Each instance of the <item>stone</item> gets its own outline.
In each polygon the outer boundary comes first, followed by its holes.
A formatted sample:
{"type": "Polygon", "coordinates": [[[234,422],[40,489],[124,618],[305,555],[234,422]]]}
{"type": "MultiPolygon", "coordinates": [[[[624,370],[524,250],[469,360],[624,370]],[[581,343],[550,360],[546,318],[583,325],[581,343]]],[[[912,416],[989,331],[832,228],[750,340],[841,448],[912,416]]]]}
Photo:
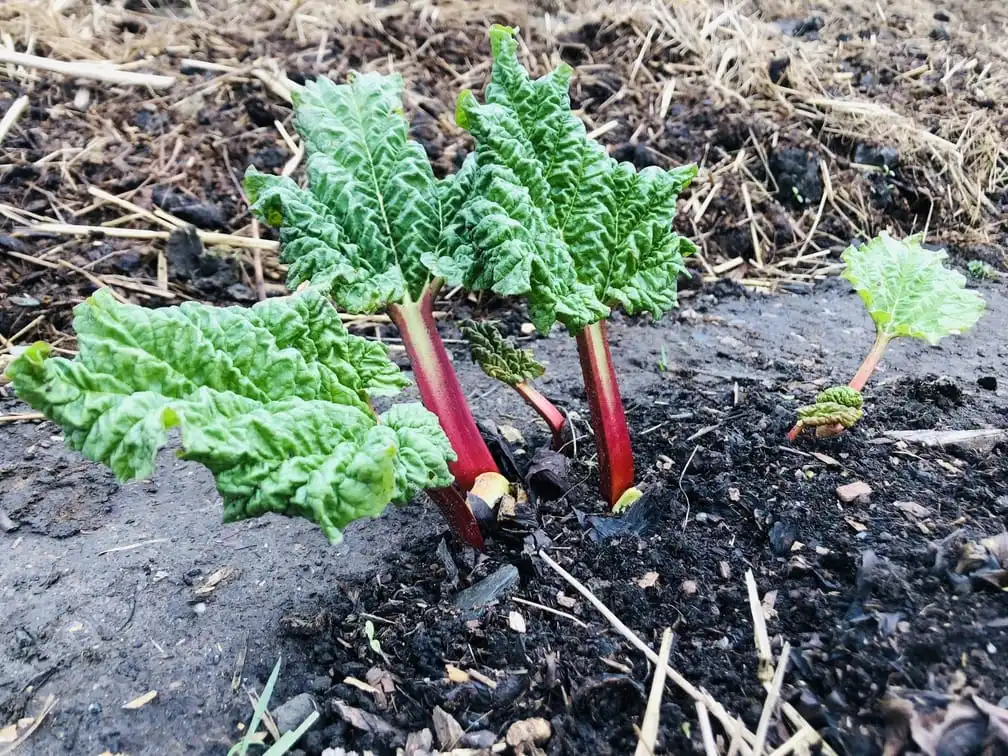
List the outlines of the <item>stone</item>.
{"type": "Polygon", "coordinates": [[[839,486],[836,490],[836,494],[839,500],[844,503],[850,503],[854,502],[863,503],[868,503],[873,489],[866,483],[862,481],[856,481],[851,483],[839,486]]]}

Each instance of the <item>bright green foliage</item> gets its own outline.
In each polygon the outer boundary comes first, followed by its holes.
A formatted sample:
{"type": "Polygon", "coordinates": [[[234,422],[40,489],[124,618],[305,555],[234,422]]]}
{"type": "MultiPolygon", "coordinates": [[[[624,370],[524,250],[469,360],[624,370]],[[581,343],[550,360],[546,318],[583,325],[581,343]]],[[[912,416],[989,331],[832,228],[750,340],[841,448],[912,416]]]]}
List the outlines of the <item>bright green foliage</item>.
{"type": "Polygon", "coordinates": [[[961,333],[975,324],[982,314],[985,304],[981,296],[965,289],[966,277],[941,265],[948,255],[942,250],[930,250],[921,246],[922,234],[898,241],[883,231],[879,236],[860,247],[851,246],[843,254],[843,260],[848,264],[843,276],[853,284],[869,312],[878,332],[890,338],[907,336],[925,340],[933,345],[945,336],[961,333]]]}
{"type": "Polygon", "coordinates": [[[569,87],[571,68],[565,65],[534,81],[518,61],[514,30],[496,25],[490,32],[494,66],[484,105],[467,91],[458,98],[457,119],[476,139],[474,190],[458,219],[463,244],[451,246],[452,260],[429,258],[434,271],[471,289],[489,288],[499,293],[528,295],[533,322],[543,332],[557,319],[574,332],[606,316],[609,306],[620,306],[629,313],[650,312],[657,318],[676,304],[677,277],[684,270],[683,257],[694,252],[696,247],[672,231],[677,196],[696,174],[695,165],[666,172],[652,166],[639,172],[630,164],[616,162],[599,143],[587,137],[584,125],[570,110],[569,87]]]}
{"type": "Polygon", "coordinates": [[[544,372],[544,366],[536,360],[531,350],[518,348],[506,341],[498,329],[488,321],[478,322],[468,321],[460,326],[463,334],[470,342],[473,360],[480,365],[488,376],[513,386],[541,376],[544,372]]]}
{"type": "Polygon", "coordinates": [[[861,393],[847,386],[834,386],[819,393],[814,404],[798,408],[797,412],[800,422],[804,425],[812,427],[823,425],[840,425],[848,429],[857,423],[863,416],[863,398],[861,393]]]}
{"type": "Polygon", "coordinates": [[[265,301],[251,308],[217,308],[190,302],[177,307],[151,309],[119,303],[103,289],[74,309],[79,354],[73,361],[51,356],[50,346],[39,341],[7,369],[18,396],[62,427],[69,446],[91,459],[108,465],[120,481],[150,476],[158,450],[167,442],[170,428],[182,428],[182,458],[198,461],[212,471],[224,502],[225,522],[273,512],[305,517],[319,524],[331,541],[340,539],[340,529],[356,518],[378,515],[389,502],[405,503],[420,489],[451,484],[447,463],[455,456],[436,418],[418,404],[401,404],[376,417],[367,400],[370,395],[394,392],[408,383],[379,345],[347,333],[333,308],[318,290],[310,289],[289,297],[265,301]]]}
{"type": "Polygon", "coordinates": [[[430,278],[422,256],[447,254],[447,229],[467,192],[467,172],[437,181],[422,145],[408,139],[408,124],[402,113],[402,79],[399,75],[351,74],[347,84],[337,85],[321,77],[294,92],[295,125],[306,146],[309,191],[302,190],[290,179],[260,173],[251,167],[246,173],[245,186],[257,217],[281,230],[282,261],[290,264],[288,283],[293,289],[306,280],[326,287],[338,306],[352,313],[369,313],[410,297],[417,300],[430,278]]]}
{"type": "Polygon", "coordinates": [[[978,259],[972,259],[967,262],[967,270],[970,276],[977,280],[994,280],[998,278],[998,273],[990,264],[978,259]]]}

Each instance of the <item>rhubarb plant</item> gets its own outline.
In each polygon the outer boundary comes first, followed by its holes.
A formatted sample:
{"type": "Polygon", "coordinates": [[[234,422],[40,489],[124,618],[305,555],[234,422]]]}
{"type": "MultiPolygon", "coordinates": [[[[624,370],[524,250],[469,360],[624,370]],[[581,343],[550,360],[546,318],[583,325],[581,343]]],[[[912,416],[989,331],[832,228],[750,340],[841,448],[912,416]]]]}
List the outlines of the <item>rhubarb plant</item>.
{"type": "Polygon", "coordinates": [[[511,386],[533,410],[539,414],[551,431],[553,450],[561,450],[565,447],[564,429],[566,418],[558,408],[529,382],[543,375],[546,368],[537,361],[531,350],[518,348],[509,343],[492,323],[469,321],[460,325],[462,332],[469,342],[473,359],[489,377],[511,386]]]}
{"type": "Polygon", "coordinates": [[[339,541],[343,527],[357,518],[378,516],[390,502],[404,504],[423,489],[450,486],[454,452],[436,417],[418,403],[396,404],[380,415],[372,408],[371,398],[395,393],[408,384],[381,344],[348,334],[326,296],[311,287],[294,295],[269,300],[249,308],[215,307],[194,303],[155,309],[120,303],[104,288],[76,307],[73,320],[80,352],[71,360],[56,356],[45,342],[34,343],[6,371],[19,397],[62,427],[68,445],[90,459],[107,465],[120,481],[149,477],[172,429],[181,429],[181,457],[201,463],[213,473],[228,522],[270,513],[304,517],[318,524],[330,541],[339,541]]]}
{"type": "Polygon", "coordinates": [[[435,323],[432,304],[445,279],[430,272],[425,259],[447,257],[460,243],[459,214],[472,189],[472,171],[467,169],[441,180],[436,179],[422,145],[408,138],[408,125],[403,113],[401,76],[353,73],[346,84],[337,85],[322,77],[294,91],[295,125],[306,147],[308,188],[303,190],[291,179],[248,170],[244,184],[257,217],[280,230],[281,260],[289,264],[288,285],[293,289],[307,282],[323,288],[339,308],[353,314],[386,311],[399,329],[424,405],[437,417],[458,457],[449,464],[456,486],[430,492],[453,527],[472,545],[482,547],[482,537],[464,496],[482,475],[499,476],[498,469],[477,427],[435,323]]]}
{"type": "Polygon", "coordinates": [[[787,436],[794,441],[804,427],[815,427],[817,437],[836,435],[853,426],[863,416],[861,392],[893,340],[904,337],[922,340],[934,346],[947,336],[961,334],[973,326],[982,315],[986,303],[981,296],[965,288],[966,277],[942,265],[948,256],[944,250],[931,250],[922,246],[923,235],[916,235],[900,241],[884,232],[862,246],[851,246],[842,255],[846,267],[843,275],[855,288],[874,323],[876,334],[874,343],[858,371],[847,386],[833,387],[821,393],[814,404],[798,409],[798,421],[787,436]]]}
{"type": "Polygon", "coordinates": [[[532,79],[518,60],[515,29],[495,25],[490,32],[493,65],[483,104],[471,92],[463,92],[457,103],[456,121],[473,135],[477,147],[463,169],[474,188],[454,219],[460,243],[427,255],[431,269],[451,284],[527,298],[533,323],[543,333],[559,320],[576,338],[598,452],[602,496],[615,508],[638,497],[629,433],[606,334],[606,317],[615,306],[630,314],[649,313],[657,318],[676,305],[677,278],[684,269],[684,257],[696,251],[693,244],[672,231],[677,197],[697,173],[692,165],[665,171],[652,166],[639,171],[610,157],[603,146],[587,136],[584,124],[571,112],[569,91],[572,69],[564,64],[541,78],[532,79]]]}

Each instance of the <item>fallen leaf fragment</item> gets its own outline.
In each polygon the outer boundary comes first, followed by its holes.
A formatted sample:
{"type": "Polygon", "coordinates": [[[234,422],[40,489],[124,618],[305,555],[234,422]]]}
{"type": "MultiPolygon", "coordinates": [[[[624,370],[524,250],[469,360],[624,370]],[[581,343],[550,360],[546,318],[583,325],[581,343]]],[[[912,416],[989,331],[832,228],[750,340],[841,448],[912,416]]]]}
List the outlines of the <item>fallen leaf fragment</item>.
{"type": "Polygon", "coordinates": [[[891,687],[881,705],[887,720],[887,729],[884,756],[893,756],[908,749],[917,750],[927,756],[966,756],[979,753],[999,754],[1008,748],[1008,710],[1000,708],[971,695],[959,697],[934,692],[891,687]]]}
{"type": "Polygon", "coordinates": [[[157,690],[152,690],[137,697],[123,705],[123,709],[132,710],[136,710],[141,708],[155,699],[157,695],[157,690]]]}
{"type": "Polygon", "coordinates": [[[640,588],[645,589],[653,587],[657,582],[659,576],[657,572],[649,571],[636,581],[640,588]]]}
{"type": "Polygon", "coordinates": [[[572,609],[578,606],[578,600],[568,596],[561,591],[558,591],[556,598],[557,604],[566,609],[572,609]]]}
{"type": "Polygon", "coordinates": [[[844,503],[850,503],[856,501],[859,503],[867,503],[872,493],[872,488],[866,483],[862,481],[856,481],[851,483],[839,486],[836,490],[836,494],[839,500],[844,503]]]}
{"type": "Polygon", "coordinates": [[[452,682],[461,684],[470,682],[470,677],[467,672],[451,664],[446,664],[446,672],[448,679],[452,682]]]}
{"type": "Polygon", "coordinates": [[[850,517],[844,517],[845,521],[858,533],[863,532],[867,530],[867,526],[857,521],[850,517]]]}
{"type": "Polygon", "coordinates": [[[363,731],[378,734],[398,735],[399,731],[383,719],[369,712],[348,705],[341,701],[336,701],[335,705],[338,713],[342,719],[352,726],[363,731]]]}
{"type": "Polygon", "coordinates": [[[552,734],[550,722],[542,718],[531,718],[513,723],[508,729],[504,741],[513,748],[530,745],[541,745],[548,741],[552,734]]]}
{"type": "Polygon", "coordinates": [[[201,584],[193,589],[193,600],[203,600],[212,595],[215,589],[237,575],[237,569],[230,566],[225,566],[215,571],[201,584]]]}
{"type": "Polygon", "coordinates": [[[6,744],[13,743],[17,738],[17,724],[11,724],[0,728],[0,744],[6,744]]]}
{"type": "Polygon", "coordinates": [[[432,717],[436,736],[442,750],[448,751],[454,748],[461,742],[464,732],[463,728],[453,716],[436,705],[433,711],[432,717]]]}
{"type": "Polygon", "coordinates": [[[512,610],[509,614],[509,627],[514,631],[521,634],[526,633],[527,629],[525,619],[518,611],[512,610]]]}
{"type": "Polygon", "coordinates": [[[916,502],[910,501],[897,501],[892,504],[896,509],[900,510],[907,518],[912,520],[916,518],[921,519],[929,516],[930,510],[926,507],[916,502]]]}

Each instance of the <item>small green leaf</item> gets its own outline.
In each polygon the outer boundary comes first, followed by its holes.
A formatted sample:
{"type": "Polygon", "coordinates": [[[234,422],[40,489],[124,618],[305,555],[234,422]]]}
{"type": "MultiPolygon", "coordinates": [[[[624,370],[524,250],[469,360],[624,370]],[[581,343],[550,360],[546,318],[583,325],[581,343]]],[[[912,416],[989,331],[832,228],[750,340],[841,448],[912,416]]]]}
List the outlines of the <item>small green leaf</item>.
{"type": "Polygon", "coordinates": [[[531,350],[517,348],[506,341],[500,331],[491,323],[487,321],[480,322],[468,321],[460,325],[461,331],[470,344],[473,359],[484,371],[490,377],[513,386],[541,376],[545,369],[535,358],[531,350]]]}
{"type": "Polygon", "coordinates": [[[962,333],[974,325],[982,315],[985,305],[983,298],[965,288],[966,278],[942,265],[948,256],[944,250],[930,250],[921,246],[922,236],[918,235],[902,240],[895,239],[884,232],[861,247],[850,246],[842,255],[847,267],[843,275],[856,289],[876,326],[878,332],[890,338],[909,337],[925,340],[933,345],[949,335],[962,333]]]}
{"type": "Polygon", "coordinates": [[[797,413],[799,421],[802,425],[810,427],[840,425],[847,429],[853,427],[863,416],[863,398],[861,393],[847,386],[834,386],[819,393],[814,404],[797,408],[797,413]]]}
{"type": "Polygon", "coordinates": [[[251,308],[218,308],[191,302],[175,307],[151,309],[120,303],[102,289],[74,310],[79,353],[73,361],[51,356],[49,345],[39,342],[28,349],[7,369],[18,396],[62,426],[68,445],[92,460],[108,465],[121,481],[149,476],[170,429],[181,427],[182,457],[201,463],[212,471],[224,502],[225,522],[271,513],[306,517],[319,525],[330,540],[339,541],[344,525],[363,516],[378,516],[389,502],[404,503],[423,488],[449,485],[452,479],[446,463],[455,456],[435,416],[418,404],[395,405],[379,418],[369,406],[369,395],[397,390],[405,381],[380,346],[347,333],[333,307],[318,290],[309,289],[292,296],[268,300],[251,308]]]}

